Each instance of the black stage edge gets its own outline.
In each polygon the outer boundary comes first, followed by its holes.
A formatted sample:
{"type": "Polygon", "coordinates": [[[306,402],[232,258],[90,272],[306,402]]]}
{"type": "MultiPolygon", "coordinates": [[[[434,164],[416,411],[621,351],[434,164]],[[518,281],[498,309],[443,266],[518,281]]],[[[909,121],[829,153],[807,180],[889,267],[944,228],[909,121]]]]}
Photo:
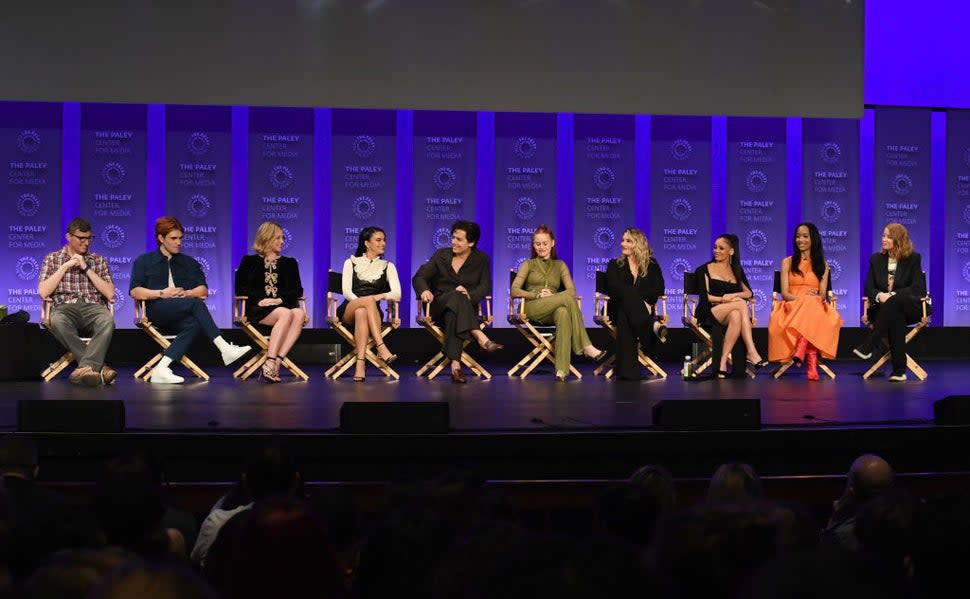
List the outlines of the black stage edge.
{"type": "Polygon", "coordinates": [[[671,378],[637,383],[606,381],[591,374],[592,364],[580,361],[583,381],[554,382],[551,368],[543,368],[525,381],[504,375],[508,365],[486,362],[495,377],[490,381],[473,380],[467,385],[453,385],[446,377],[430,381],[414,377],[414,366],[401,366],[402,380],[393,383],[369,370],[366,383],[323,379],[323,366],[307,366],[310,382],[288,380],[278,385],[232,380],[230,368],[210,368],[211,381],[161,387],[134,381],[131,368],[123,369],[114,387],[94,389],[71,386],[63,377],[52,382],[0,382],[0,427],[14,432],[20,400],[68,400],[80,410],[102,400],[122,400],[127,428],[121,433],[33,433],[40,446],[45,481],[92,480],[101,461],[122,452],[146,451],[163,460],[168,481],[230,481],[236,479],[248,451],[260,442],[281,443],[298,461],[307,481],[380,481],[432,475],[452,466],[468,466],[490,480],[621,479],[643,463],[663,463],[679,478],[709,476],[717,465],[731,459],[751,463],[764,476],[842,475],[855,456],[870,451],[886,457],[902,474],[968,471],[970,426],[934,424],[934,402],[948,396],[967,395],[966,360],[921,360],[930,377],[924,382],[889,383],[884,374],[863,382],[861,375],[867,363],[853,361],[830,362],[838,379],[807,383],[803,371],[793,369],[777,381],[764,369],[756,379],[684,381],[675,372],[680,364],[662,362],[671,378]],[[347,402],[443,402],[448,405],[449,432],[442,434],[357,434],[341,432],[340,409],[347,402]],[[657,403],[697,400],[759,399],[761,430],[660,431],[652,419],[657,403]]]}

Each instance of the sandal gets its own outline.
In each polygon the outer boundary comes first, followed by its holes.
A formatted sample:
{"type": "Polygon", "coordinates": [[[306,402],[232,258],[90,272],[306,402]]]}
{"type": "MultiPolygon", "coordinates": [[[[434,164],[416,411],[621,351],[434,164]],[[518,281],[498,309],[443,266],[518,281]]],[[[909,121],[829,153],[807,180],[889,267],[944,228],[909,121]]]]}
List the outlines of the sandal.
{"type": "Polygon", "coordinates": [[[718,370],[716,373],[716,377],[719,379],[725,379],[729,377],[730,376],[728,372],[722,370],[718,370]]]}
{"type": "Polygon", "coordinates": [[[263,363],[260,375],[263,378],[272,383],[277,383],[281,382],[279,375],[278,357],[267,357],[266,361],[263,363]]]}
{"type": "MultiPolygon", "coordinates": [[[[380,357],[385,363],[387,365],[394,363],[399,357],[395,354],[391,353],[387,358],[380,357]]],[[[383,346],[388,352],[389,350],[384,342],[380,344],[375,346],[375,349],[379,348],[383,346]]]]}
{"type": "MultiPolygon", "coordinates": [[[[354,376],[353,377],[353,381],[356,382],[364,382],[365,380],[365,375],[358,376],[356,375],[354,376]]],[[[355,359],[358,362],[364,362],[366,358],[360,357],[359,357],[355,359]]]]}

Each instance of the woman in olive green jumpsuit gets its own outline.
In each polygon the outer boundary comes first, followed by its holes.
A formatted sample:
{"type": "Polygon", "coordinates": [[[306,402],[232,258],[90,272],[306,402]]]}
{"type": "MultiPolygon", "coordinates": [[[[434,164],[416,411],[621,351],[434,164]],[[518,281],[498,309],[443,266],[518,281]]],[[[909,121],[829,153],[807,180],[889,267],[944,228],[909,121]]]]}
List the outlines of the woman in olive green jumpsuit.
{"type": "Polygon", "coordinates": [[[567,265],[556,257],[554,234],[546,225],[540,225],[533,234],[531,259],[522,263],[511,287],[511,295],[515,298],[524,298],[526,315],[534,322],[555,325],[555,350],[556,378],[564,381],[569,372],[571,354],[583,354],[596,361],[602,360],[607,353],[595,347],[590,341],[576,297],[576,290],[567,265]]]}

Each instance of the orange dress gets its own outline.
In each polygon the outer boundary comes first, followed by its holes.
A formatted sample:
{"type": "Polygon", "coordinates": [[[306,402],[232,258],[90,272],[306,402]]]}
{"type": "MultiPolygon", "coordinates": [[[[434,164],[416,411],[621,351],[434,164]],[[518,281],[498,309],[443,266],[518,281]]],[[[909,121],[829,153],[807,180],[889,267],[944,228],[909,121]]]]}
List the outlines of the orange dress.
{"type": "Polygon", "coordinates": [[[837,350],[839,335],[843,321],[837,310],[819,296],[805,295],[810,290],[819,290],[820,281],[811,269],[810,259],[804,259],[799,263],[800,277],[790,269],[788,283],[789,292],[797,296],[795,300],[779,302],[771,313],[768,328],[768,359],[772,362],[786,362],[792,358],[798,340],[804,336],[827,359],[834,358],[837,350]]]}

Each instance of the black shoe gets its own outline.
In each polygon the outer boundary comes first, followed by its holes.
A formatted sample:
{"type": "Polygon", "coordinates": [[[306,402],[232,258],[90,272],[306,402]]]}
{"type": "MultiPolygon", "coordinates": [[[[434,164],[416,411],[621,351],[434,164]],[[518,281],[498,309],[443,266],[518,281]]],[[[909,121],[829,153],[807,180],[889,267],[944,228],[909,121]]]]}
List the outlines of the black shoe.
{"type": "Polygon", "coordinates": [[[858,357],[863,360],[867,360],[871,359],[873,351],[871,347],[868,343],[863,343],[853,349],[853,353],[858,357]]]}

